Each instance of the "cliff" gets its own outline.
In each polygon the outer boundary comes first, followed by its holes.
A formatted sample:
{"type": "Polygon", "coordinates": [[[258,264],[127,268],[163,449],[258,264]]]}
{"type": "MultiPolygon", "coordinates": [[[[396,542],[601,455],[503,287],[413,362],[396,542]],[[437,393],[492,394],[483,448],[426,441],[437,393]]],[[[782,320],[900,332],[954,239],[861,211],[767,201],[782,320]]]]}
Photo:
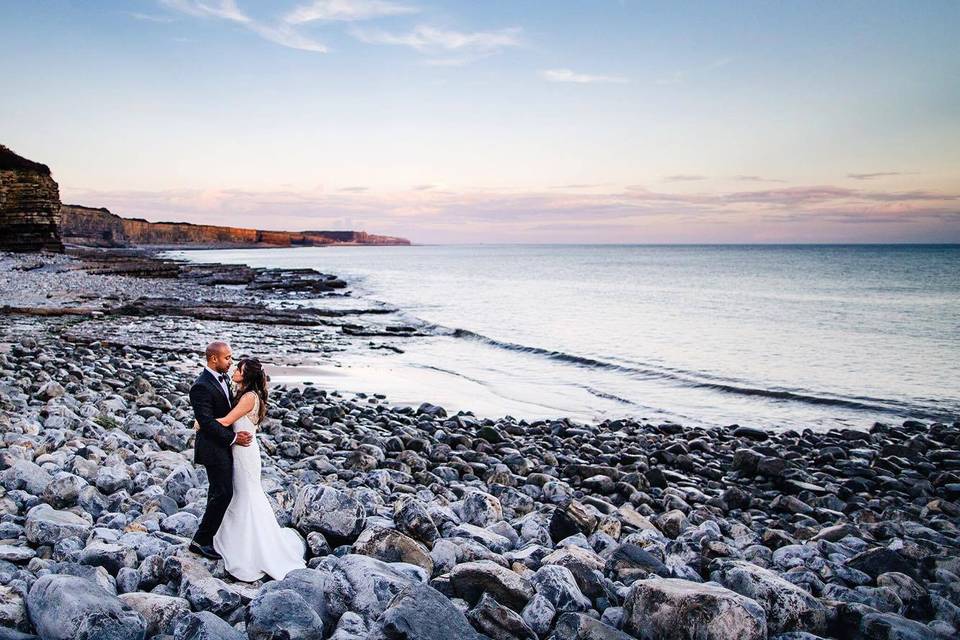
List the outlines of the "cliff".
{"type": "Polygon", "coordinates": [[[31,161],[16,154],[0,144],[0,250],[21,252],[44,251],[63,252],[59,231],[61,208],[58,185],[52,178],[50,170],[46,165],[31,161]]]}
{"type": "Polygon", "coordinates": [[[409,245],[411,241],[402,238],[369,234],[363,231],[307,231],[297,232],[264,230],[174,222],[151,222],[141,219],[120,217],[103,208],[97,209],[75,205],[64,205],[62,209],[62,234],[66,242],[85,246],[118,247],[135,245],[252,246],[313,246],[334,244],[381,245],[409,245]]]}

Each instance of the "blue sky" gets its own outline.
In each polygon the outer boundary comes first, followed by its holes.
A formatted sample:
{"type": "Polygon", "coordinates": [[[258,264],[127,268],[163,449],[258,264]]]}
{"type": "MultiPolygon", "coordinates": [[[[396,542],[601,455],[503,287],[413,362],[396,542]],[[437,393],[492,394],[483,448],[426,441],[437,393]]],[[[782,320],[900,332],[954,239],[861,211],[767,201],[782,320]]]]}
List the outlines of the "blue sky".
{"type": "Polygon", "coordinates": [[[9,54],[1,57],[0,143],[51,166],[66,202],[108,207],[122,215],[271,228],[354,228],[404,235],[420,242],[733,242],[960,241],[960,10],[957,2],[641,2],[632,0],[432,2],[397,0],[144,0],[88,2],[0,0],[0,38],[9,54]]]}

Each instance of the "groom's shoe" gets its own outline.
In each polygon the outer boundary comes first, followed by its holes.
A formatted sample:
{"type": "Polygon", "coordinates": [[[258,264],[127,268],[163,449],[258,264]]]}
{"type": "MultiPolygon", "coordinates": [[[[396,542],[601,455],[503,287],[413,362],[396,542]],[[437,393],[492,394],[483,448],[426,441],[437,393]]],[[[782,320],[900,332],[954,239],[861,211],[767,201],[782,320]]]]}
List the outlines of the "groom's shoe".
{"type": "Polygon", "coordinates": [[[189,550],[193,552],[213,560],[218,560],[222,558],[222,556],[216,552],[212,545],[201,545],[194,541],[189,544],[189,550]]]}

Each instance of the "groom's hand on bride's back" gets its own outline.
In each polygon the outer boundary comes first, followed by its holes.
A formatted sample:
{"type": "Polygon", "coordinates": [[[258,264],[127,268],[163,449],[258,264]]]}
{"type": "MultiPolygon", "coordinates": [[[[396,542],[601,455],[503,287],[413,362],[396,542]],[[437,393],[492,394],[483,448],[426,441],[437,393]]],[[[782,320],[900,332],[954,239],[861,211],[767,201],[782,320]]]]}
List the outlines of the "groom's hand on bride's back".
{"type": "Polygon", "coordinates": [[[251,433],[243,431],[236,433],[236,444],[240,446],[248,446],[251,444],[253,437],[251,433]]]}

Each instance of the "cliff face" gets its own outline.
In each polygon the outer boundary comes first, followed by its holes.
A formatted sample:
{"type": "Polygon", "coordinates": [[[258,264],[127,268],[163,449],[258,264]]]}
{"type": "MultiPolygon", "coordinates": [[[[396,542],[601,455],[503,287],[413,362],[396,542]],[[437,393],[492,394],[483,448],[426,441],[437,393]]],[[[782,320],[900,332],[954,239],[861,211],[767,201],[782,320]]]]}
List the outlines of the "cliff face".
{"type": "Polygon", "coordinates": [[[140,219],[121,218],[105,209],[96,209],[73,205],[63,205],[62,234],[67,242],[80,245],[110,247],[138,245],[189,245],[246,246],[255,245],[284,247],[289,246],[313,246],[331,244],[390,245],[410,245],[409,239],[375,235],[360,231],[313,231],[295,232],[262,230],[186,223],[150,222],[140,219]]]}
{"type": "Polygon", "coordinates": [[[0,144],[0,250],[21,252],[44,251],[63,252],[59,231],[61,209],[58,186],[51,176],[49,168],[45,165],[28,160],[14,153],[0,144]]]}

